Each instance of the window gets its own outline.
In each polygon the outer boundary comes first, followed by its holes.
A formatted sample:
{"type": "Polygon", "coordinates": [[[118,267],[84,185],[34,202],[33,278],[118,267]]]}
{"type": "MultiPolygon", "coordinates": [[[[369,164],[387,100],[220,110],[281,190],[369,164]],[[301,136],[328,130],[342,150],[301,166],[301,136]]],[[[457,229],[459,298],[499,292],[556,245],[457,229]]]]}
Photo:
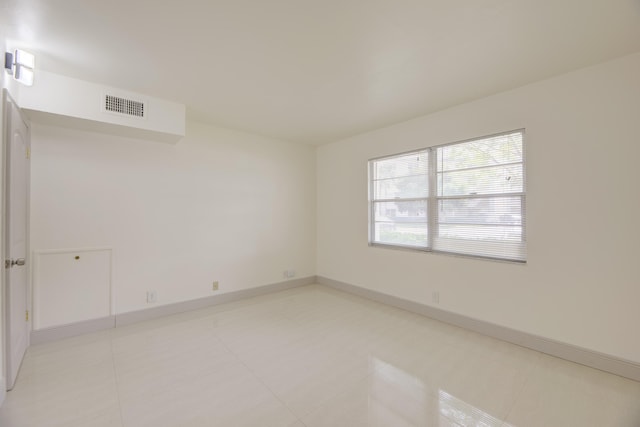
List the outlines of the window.
{"type": "Polygon", "coordinates": [[[424,248],[428,247],[428,216],[429,176],[429,152],[425,150],[418,152],[377,160],[371,162],[372,172],[372,192],[373,242],[404,246],[424,248]]]}
{"type": "Polygon", "coordinates": [[[452,253],[518,261],[526,261],[525,234],[525,187],[523,141],[523,130],[502,134],[400,154],[370,161],[370,244],[396,246],[431,251],[452,253]]]}

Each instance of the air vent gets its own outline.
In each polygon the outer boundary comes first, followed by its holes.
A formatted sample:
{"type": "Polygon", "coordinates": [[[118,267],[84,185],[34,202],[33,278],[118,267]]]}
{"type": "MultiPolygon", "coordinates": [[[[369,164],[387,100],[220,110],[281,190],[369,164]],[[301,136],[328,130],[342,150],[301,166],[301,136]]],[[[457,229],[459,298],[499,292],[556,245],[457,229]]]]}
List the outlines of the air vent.
{"type": "Polygon", "coordinates": [[[110,95],[105,95],[105,111],[112,112],[129,116],[144,118],[144,103],[142,102],[132,100],[114,96],[110,95]]]}

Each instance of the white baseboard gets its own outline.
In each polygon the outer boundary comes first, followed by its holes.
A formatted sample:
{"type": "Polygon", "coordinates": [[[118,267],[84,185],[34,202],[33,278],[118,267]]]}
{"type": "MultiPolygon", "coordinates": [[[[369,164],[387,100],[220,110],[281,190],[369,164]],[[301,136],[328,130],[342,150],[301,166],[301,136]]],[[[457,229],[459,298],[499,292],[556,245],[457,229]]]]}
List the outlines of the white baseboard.
{"type": "Polygon", "coordinates": [[[35,345],[54,341],[93,332],[109,329],[115,327],[115,316],[109,316],[107,317],[89,320],[66,325],[57,326],[43,329],[30,331],[30,344],[35,345]]]}
{"type": "MultiPolygon", "coordinates": [[[[105,318],[31,332],[31,344],[39,344],[96,331],[122,326],[170,315],[203,308],[312,284],[317,283],[431,318],[518,345],[634,380],[640,382],[640,364],[613,356],[569,344],[520,331],[393,296],[320,276],[311,276],[305,278],[290,280],[199,299],[171,304],[150,309],[128,312],[105,318]]],[[[6,386],[2,385],[0,392],[0,403],[6,386]]]]}
{"type": "Polygon", "coordinates": [[[214,296],[160,306],[148,309],[118,314],[108,317],[32,331],[30,335],[31,345],[35,345],[80,335],[135,323],[175,314],[239,300],[316,283],[316,276],[305,277],[261,286],[253,288],[230,292],[214,296]]]}
{"type": "Polygon", "coordinates": [[[316,283],[316,276],[312,276],[304,278],[296,279],[226,293],[214,296],[176,303],[166,305],[149,309],[128,312],[116,315],[116,327],[153,319],[179,313],[190,311],[258,296],[270,293],[286,290],[316,283]]]}
{"type": "Polygon", "coordinates": [[[317,282],[323,285],[402,309],[476,332],[554,356],[631,379],[640,382],[640,364],[613,356],[569,344],[476,319],[382,293],[324,277],[318,275],[317,282]]]}

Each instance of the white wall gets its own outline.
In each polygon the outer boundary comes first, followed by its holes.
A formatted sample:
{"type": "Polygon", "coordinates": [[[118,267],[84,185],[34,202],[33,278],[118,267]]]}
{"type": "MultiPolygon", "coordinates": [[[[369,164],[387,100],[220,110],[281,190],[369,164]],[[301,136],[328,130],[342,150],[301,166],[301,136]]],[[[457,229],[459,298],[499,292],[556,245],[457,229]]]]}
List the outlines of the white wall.
{"type": "Polygon", "coordinates": [[[32,125],[31,230],[32,251],[90,247],[112,247],[114,251],[114,285],[116,314],[212,295],[212,280],[219,280],[221,293],[283,281],[283,270],[294,268],[299,278],[315,275],[315,148],[283,142],[197,123],[188,122],[187,135],[176,146],[36,124],[32,125]],[[158,291],[158,302],[154,305],[146,303],[146,290],[158,291]]]}
{"type": "Polygon", "coordinates": [[[637,329],[640,324],[640,263],[638,248],[640,240],[640,179],[638,129],[640,114],[640,54],[636,54],[376,131],[320,147],[318,151],[318,275],[429,305],[433,291],[440,291],[440,308],[634,361],[640,363],[640,342],[637,329]],[[528,263],[524,265],[369,247],[367,243],[367,159],[519,128],[526,128],[528,263]]]}

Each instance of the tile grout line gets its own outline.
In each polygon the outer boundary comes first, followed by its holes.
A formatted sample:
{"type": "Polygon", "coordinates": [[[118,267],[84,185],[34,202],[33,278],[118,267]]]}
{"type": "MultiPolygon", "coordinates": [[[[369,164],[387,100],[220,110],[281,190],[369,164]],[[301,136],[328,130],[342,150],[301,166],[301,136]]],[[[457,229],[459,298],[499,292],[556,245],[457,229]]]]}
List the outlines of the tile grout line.
{"type": "Polygon", "coordinates": [[[306,427],[306,425],[291,409],[261,378],[232,350],[228,346],[224,340],[213,331],[214,336],[220,341],[223,346],[240,364],[246,368],[248,372],[264,386],[286,409],[296,420],[301,423],[306,427]]]}
{"type": "Polygon", "coordinates": [[[116,396],[118,404],[118,407],[120,415],[120,419],[122,427],[125,427],[125,423],[122,404],[121,400],[119,383],[117,371],[115,361],[115,356],[113,346],[113,335],[110,331],[109,336],[109,345],[111,354],[111,358],[113,367],[114,377],[116,388],[116,396]]]}
{"type": "Polygon", "coordinates": [[[543,353],[538,352],[538,356],[530,369],[530,371],[523,382],[520,388],[516,394],[510,407],[506,413],[501,427],[515,427],[508,423],[509,417],[513,411],[516,405],[521,397],[524,390],[530,381],[532,377],[540,365],[543,353]]]}

